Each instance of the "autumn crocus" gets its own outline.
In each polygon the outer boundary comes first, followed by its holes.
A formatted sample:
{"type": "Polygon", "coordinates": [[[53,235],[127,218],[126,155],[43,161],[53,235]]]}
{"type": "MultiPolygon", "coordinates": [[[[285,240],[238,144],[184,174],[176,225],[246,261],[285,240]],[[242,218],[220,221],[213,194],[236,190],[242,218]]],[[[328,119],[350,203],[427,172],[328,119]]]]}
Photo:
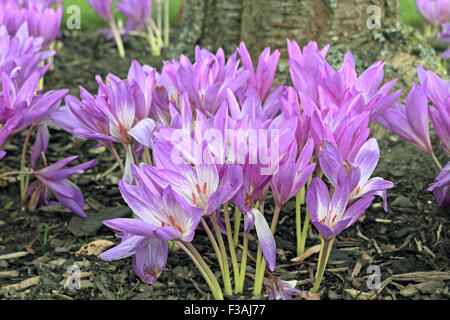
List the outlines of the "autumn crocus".
{"type": "Polygon", "coordinates": [[[121,166],[125,179],[131,179],[131,163],[138,160],[136,149],[140,146],[139,142],[143,142],[147,145],[151,145],[152,134],[155,124],[153,120],[149,118],[150,108],[152,96],[146,90],[153,87],[153,75],[145,73],[138,77],[136,72],[130,72],[137,66],[137,62],[133,62],[127,80],[121,80],[110,73],[105,84],[97,77],[99,85],[98,95],[93,96],[81,87],[81,101],[73,96],[66,97],[66,106],[51,115],[54,122],[63,129],[79,137],[97,140],[112,152],[121,166]],[[118,155],[113,143],[122,144],[126,150],[125,166],[118,155]]]}
{"type": "Polygon", "coordinates": [[[343,179],[350,179],[350,188],[349,202],[351,203],[361,198],[374,195],[378,195],[382,198],[384,210],[388,210],[386,194],[386,190],[393,187],[393,183],[385,180],[380,177],[375,177],[371,178],[372,174],[375,169],[379,159],[380,155],[378,144],[374,137],[365,142],[355,157],[354,161],[350,161],[342,157],[337,148],[329,142],[325,141],[320,153],[319,160],[320,166],[333,187],[337,187],[343,179]]]}
{"type": "Polygon", "coordinates": [[[426,22],[432,25],[436,28],[444,22],[450,20],[450,0],[416,0],[416,6],[419,12],[422,16],[426,22]]]}
{"type": "Polygon", "coordinates": [[[330,201],[330,192],[324,182],[318,178],[313,178],[306,195],[306,202],[311,219],[311,223],[316,227],[323,239],[315,283],[312,291],[317,293],[323,276],[329,255],[336,236],[346,229],[353,225],[370,205],[375,196],[367,196],[360,199],[348,207],[351,185],[351,181],[347,177],[335,188],[330,201]]]}
{"type": "Polygon", "coordinates": [[[194,237],[195,231],[202,217],[203,209],[192,206],[181,196],[174,192],[170,186],[158,192],[152,193],[152,197],[145,196],[149,190],[141,190],[143,185],[133,186],[122,181],[119,185],[124,199],[138,218],[121,218],[104,221],[105,225],[121,232],[122,243],[114,248],[102,253],[99,258],[108,261],[120,259],[133,255],[133,269],[140,278],[151,284],[158,278],[165,266],[168,254],[168,240],[174,241],[189,255],[205,278],[213,294],[216,299],[223,299],[222,291],[216,279],[207,265],[191,243],[194,237]]]}
{"type": "Polygon", "coordinates": [[[433,185],[426,190],[433,192],[435,198],[438,205],[443,206],[450,207],[450,162],[448,162],[442,169],[436,178],[433,185]]]}
{"type": "MultiPolygon", "coordinates": [[[[31,183],[27,191],[27,195],[31,197],[29,205],[32,210],[40,203],[47,205],[53,205],[57,204],[65,207],[81,217],[88,217],[83,209],[85,202],[82,194],[79,188],[72,182],[68,179],[75,174],[81,174],[86,170],[97,164],[98,160],[92,160],[88,162],[68,168],[66,166],[76,160],[79,156],[74,156],[60,160],[55,163],[38,170],[33,171],[32,175],[38,179],[31,183]],[[57,202],[50,201],[50,192],[56,197],[57,202]]],[[[46,161],[44,157],[44,165],[46,165],[46,161]]]]}

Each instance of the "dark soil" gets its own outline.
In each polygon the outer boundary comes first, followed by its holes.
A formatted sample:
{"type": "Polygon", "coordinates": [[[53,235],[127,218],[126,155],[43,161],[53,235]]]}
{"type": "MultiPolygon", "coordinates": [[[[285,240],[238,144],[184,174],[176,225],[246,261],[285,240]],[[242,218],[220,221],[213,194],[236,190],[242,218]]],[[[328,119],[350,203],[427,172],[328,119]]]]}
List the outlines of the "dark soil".
{"type": "MultiPolygon", "coordinates": [[[[7,299],[177,299],[210,299],[209,289],[192,262],[182,251],[170,251],[166,268],[157,282],[150,286],[134,275],[130,258],[112,262],[104,262],[95,255],[75,254],[84,246],[99,239],[120,243],[111,230],[103,226],[97,229],[99,221],[112,217],[119,212],[121,216],[130,215],[116,185],[120,174],[119,169],[104,175],[114,164],[114,158],[101,148],[95,148],[95,142],[78,139],[56,128],[51,128],[51,141],[48,159],[50,163],[66,156],[79,155],[79,163],[95,158],[101,161],[83,175],[71,178],[82,189],[86,202],[85,210],[90,217],[86,223],[61,207],[41,208],[32,213],[20,209],[18,180],[13,178],[0,179],[0,297],[7,299]],[[75,264],[81,269],[81,290],[70,289],[65,286],[68,276],[68,268],[75,264]],[[25,251],[23,256],[17,258],[1,259],[3,255],[25,251]]],[[[321,299],[378,299],[385,300],[408,299],[448,299],[450,274],[448,266],[449,244],[449,211],[436,205],[432,196],[426,189],[433,181],[438,172],[431,159],[407,143],[377,126],[372,132],[379,138],[381,157],[375,175],[394,182],[395,188],[388,192],[389,210],[386,214],[383,209],[378,198],[357,224],[345,231],[337,238],[320,291],[321,299]],[[381,286],[380,290],[368,290],[367,285],[367,267],[374,264],[380,268],[381,286]]],[[[114,44],[94,34],[66,34],[56,57],[54,69],[46,77],[46,88],[70,88],[72,94],[79,95],[78,85],[82,85],[94,94],[98,88],[94,76],[99,73],[104,79],[108,71],[125,78],[131,59],[118,59],[114,44]]],[[[295,201],[290,201],[283,208],[276,234],[278,253],[277,267],[274,273],[284,280],[297,280],[299,289],[311,290],[317,263],[317,253],[300,263],[291,263],[291,259],[295,257],[295,201]]],[[[161,60],[150,56],[144,43],[130,38],[126,45],[127,54],[144,64],[161,67],[161,60]]],[[[199,229],[194,243],[215,271],[219,270],[205,233],[199,229]]],[[[19,159],[24,136],[19,134],[9,142],[7,159],[19,159]]],[[[252,298],[253,279],[247,278],[244,295],[232,299],[252,298]]],[[[320,243],[315,229],[310,228],[307,248],[320,243]]],[[[19,168],[19,161],[2,161],[0,171],[19,168]]],[[[435,149],[444,163],[437,138],[433,137],[435,149]]],[[[250,252],[256,256],[255,243],[251,241],[250,252]]],[[[266,204],[269,219],[273,208],[266,204]]],[[[249,261],[248,271],[253,273],[253,263],[249,261]]]]}

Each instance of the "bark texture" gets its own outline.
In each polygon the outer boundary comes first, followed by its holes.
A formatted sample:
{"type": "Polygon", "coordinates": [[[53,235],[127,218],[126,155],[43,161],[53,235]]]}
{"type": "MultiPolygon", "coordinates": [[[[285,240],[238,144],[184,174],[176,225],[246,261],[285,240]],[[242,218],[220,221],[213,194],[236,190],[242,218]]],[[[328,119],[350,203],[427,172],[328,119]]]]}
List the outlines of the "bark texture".
{"type": "Polygon", "coordinates": [[[183,11],[184,24],[179,34],[178,42],[167,53],[167,58],[177,58],[181,52],[193,58],[195,44],[213,51],[221,46],[228,55],[238,46],[240,41],[244,41],[254,61],[266,46],[282,51],[278,71],[278,82],[286,83],[288,79],[288,58],[286,44],[286,38],[295,39],[301,47],[314,39],[321,46],[332,44],[327,59],[336,68],[340,66],[344,55],[349,49],[353,52],[359,73],[378,59],[386,62],[385,79],[399,78],[398,87],[407,88],[411,82],[417,81],[415,67],[419,64],[440,74],[446,74],[445,69],[441,66],[433,48],[409,27],[402,24],[400,17],[398,0],[219,0],[188,0],[183,11]],[[380,29],[369,29],[366,23],[375,12],[368,12],[368,8],[374,4],[380,9],[380,29]]]}

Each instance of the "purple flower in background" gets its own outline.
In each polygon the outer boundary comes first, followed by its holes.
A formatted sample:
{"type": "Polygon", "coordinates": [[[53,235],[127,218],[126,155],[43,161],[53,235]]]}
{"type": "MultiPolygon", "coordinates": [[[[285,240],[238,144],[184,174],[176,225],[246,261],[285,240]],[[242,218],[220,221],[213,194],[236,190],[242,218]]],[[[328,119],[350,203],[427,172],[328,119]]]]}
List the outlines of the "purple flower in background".
{"type": "Polygon", "coordinates": [[[122,218],[104,221],[104,225],[121,232],[122,242],[117,246],[100,254],[100,258],[107,261],[121,259],[133,255],[133,269],[138,276],[149,284],[153,283],[164,269],[167,260],[168,250],[167,240],[180,240],[188,242],[192,241],[203,212],[201,208],[190,206],[186,200],[174,192],[170,186],[163,190],[161,194],[153,193],[151,197],[146,197],[148,190],[141,190],[141,186],[133,186],[125,183],[121,180],[119,184],[122,195],[127,203],[137,216],[137,219],[122,218]]]}
{"type": "Polygon", "coordinates": [[[251,58],[248,52],[244,42],[241,42],[237,50],[241,58],[244,69],[250,72],[250,77],[248,82],[258,94],[261,101],[264,101],[267,95],[272,87],[278,62],[280,56],[280,52],[276,49],[271,55],[271,51],[269,47],[265,48],[261,54],[259,58],[257,67],[255,72],[251,58]]]}
{"type": "MultiPolygon", "coordinates": [[[[442,26],[442,32],[437,34],[439,37],[450,44],[450,22],[446,23],[443,23],[442,26]]],[[[443,59],[450,59],[450,48],[440,54],[440,57],[443,59]]]]}
{"type": "Polygon", "coordinates": [[[42,51],[43,38],[38,38],[30,37],[27,25],[27,23],[23,23],[14,36],[8,34],[8,32],[5,26],[0,25],[0,74],[4,73],[13,78],[19,88],[31,77],[33,73],[38,72],[41,78],[52,64],[50,62],[44,66],[40,66],[45,60],[51,57],[55,54],[55,51],[42,51]]]}
{"type": "Polygon", "coordinates": [[[347,228],[354,224],[374,200],[374,196],[363,197],[347,208],[350,192],[350,179],[344,179],[341,184],[336,187],[330,201],[330,194],[326,185],[320,178],[313,178],[306,195],[306,202],[311,219],[311,222],[316,228],[325,240],[330,240],[347,228]]]}
{"type": "MultiPolygon", "coordinates": [[[[31,183],[27,191],[27,196],[31,196],[30,202],[30,206],[33,210],[38,204],[53,205],[62,205],[76,214],[82,217],[87,217],[83,209],[85,202],[82,194],[79,188],[68,179],[75,174],[81,174],[86,170],[97,164],[98,160],[94,160],[69,168],[65,167],[70,163],[74,161],[79,157],[73,156],[61,160],[47,167],[33,172],[33,174],[38,180],[31,183]],[[55,196],[58,202],[50,202],[50,191],[55,196]]],[[[47,146],[44,145],[42,147],[44,151],[47,146]]]]}
{"type": "Polygon", "coordinates": [[[48,8],[40,9],[36,6],[32,6],[30,5],[28,9],[28,16],[27,21],[30,34],[35,37],[43,37],[45,40],[42,47],[47,47],[54,41],[56,37],[60,36],[60,28],[62,20],[63,12],[63,7],[59,6],[56,11],[52,8],[48,8]]]}
{"type": "Polygon", "coordinates": [[[117,2],[116,5],[120,12],[126,16],[127,20],[126,29],[127,31],[134,30],[144,31],[148,22],[152,17],[152,1],[132,0],[124,0],[121,2],[117,2]]]}
{"type": "Polygon", "coordinates": [[[450,0],[416,0],[416,6],[420,14],[421,14],[425,21],[435,26],[435,27],[439,27],[443,22],[450,20],[450,0]]]}
{"type": "Polygon", "coordinates": [[[113,20],[112,11],[112,0],[88,0],[88,2],[97,14],[99,14],[105,21],[109,23],[113,20]]]}
{"type": "Polygon", "coordinates": [[[426,190],[433,192],[435,198],[438,205],[450,207],[450,162],[448,162],[443,168],[435,179],[435,183],[430,187],[426,190]]]}

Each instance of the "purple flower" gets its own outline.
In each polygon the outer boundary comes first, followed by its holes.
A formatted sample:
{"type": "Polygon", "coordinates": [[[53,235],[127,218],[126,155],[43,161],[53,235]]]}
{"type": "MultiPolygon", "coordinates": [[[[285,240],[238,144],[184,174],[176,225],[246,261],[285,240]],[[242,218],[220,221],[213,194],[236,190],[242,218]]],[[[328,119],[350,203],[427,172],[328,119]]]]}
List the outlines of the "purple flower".
{"type": "Polygon", "coordinates": [[[180,240],[188,242],[192,241],[203,212],[201,208],[190,206],[184,198],[174,192],[170,186],[163,190],[161,194],[153,193],[151,197],[146,197],[148,190],[142,190],[143,185],[133,186],[120,180],[119,186],[124,199],[137,216],[137,219],[121,218],[104,221],[105,225],[121,232],[122,242],[117,246],[103,253],[98,257],[107,261],[121,259],[133,255],[133,269],[138,276],[149,284],[153,283],[159,276],[166,264],[168,251],[167,240],[180,240]]]}
{"type": "Polygon", "coordinates": [[[248,52],[244,42],[241,42],[237,50],[242,60],[243,68],[251,73],[248,83],[257,92],[259,97],[261,101],[264,101],[267,95],[272,87],[278,62],[280,56],[280,52],[276,49],[272,55],[269,47],[264,49],[259,58],[257,67],[255,72],[251,58],[248,52]]]}
{"type": "Polygon", "coordinates": [[[67,93],[68,89],[63,89],[55,91],[51,91],[44,94],[41,93],[35,94],[40,75],[37,71],[29,77],[19,90],[14,80],[9,77],[4,73],[2,75],[2,91],[0,91],[0,123],[5,125],[0,130],[0,146],[2,146],[9,137],[17,133],[31,125],[44,119],[52,112],[58,108],[61,100],[67,93]]]}
{"type": "Polygon", "coordinates": [[[13,77],[19,88],[31,77],[33,73],[38,72],[41,78],[52,64],[50,63],[44,66],[39,66],[44,60],[52,57],[55,53],[55,51],[42,51],[43,38],[35,38],[30,36],[28,29],[27,23],[22,24],[15,35],[10,35],[5,26],[0,24],[0,74],[4,73],[8,76],[13,77]]]}
{"type": "Polygon", "coordinates": [[[88,2],[97,14],[99,14],[105,21],[109,23],[112,21],[113,17],[112,15],[111,0],[88,0],[88,2]]]}
{"type": "Polygon", "coordinates": [[[329,240],[337,235],[347,228],[354,224],[369,206],[372,202],[375,196],[367,196],[362,198],[347,208],[350,192],[350,179],[344,179],[341,184],[336,187],[330,201],[330,194],[324,182],[318,178],[314,178],[309,186],[306,197],[306,202],[311,219],[311,223],[313,224],[325,240],[329,240]]]}
{"type": "Polygon", "coordinates": [[[275,205],[280,207],[291,198],[296,195],[299,190],[304,186],[311,175],[316,165],[315,163],[309,163],[314,150],[314,144],[313,139],[310,138],[296,161],[297,148],[297,144],[293,144],[292,149],[286,157],[288,157],[273,176],[270,183],[274,198],[275,205]]]}
{"type": "Polygon", "coordinates": [[[419,12],[426,21],[427,22],[437,27],[444,22],[450,19],[450,0],[416,0],[416,6],[419,12]]]}
{"type": "Polygon", "coordinates": [[[438,205],[450,207],[450,162],[448,162],[440,172],[436,178],[434,184],[426,190],[433,192],[435,198],[438,205]]]}
{"type": "Polygon", "coordinates": [[[295,288],[296,284],[297,284],[297,280],[285,281],[277,277],[273,276],[268,279],[264,278],[264,283],[266,287],[268,294],[268,300],[290,300],[294,296],[301,297],[308,300],[317,300],[317,297],[309,291],[302,291],[295,288]]]}
{"type": "Polygon", "coordinates": [[[386,190],[393,187],[393,183],[385,180],[380,177],[376,177],[370,178],[378,162],[380,154],[378,145],[375,138],[371,138],[363,145],[352,162],[347,159],[343,158],[337,149],[333,144],[326,142],[321,151],[319,159],[321,168],[333,187],[337,188],[345,179],[349,179],[350,185],[349,204],[360,198],[375,195],[379,195],[383,200],[384,211],[388,210],[386,194],[386,190]]]}
{"type": "Polygon", "coordinates": [[[413,84],[413,87],[407,96],[406,105],[396,103],[394,108],[387,109],[377,120],[381,125],[411,143],[418,148],[431,155],[434,154],[431,144],[429,131],[428,118],[428,106],[427,95],[425,87],[413,84]]]}
{"type": "Polygon", "coordinates": [[[27,196],[31,196],[30,203],[30,207],[35,208],[39,203],[43,203],[47,205],[62,205],[76,214],[82,217],[87,217],[83,209],[85,202],[82,194],[80,190],[75,184],[68,180],[73,174],[81,174],[86,170],[96,164],[99,160],[94,160],[69,168],[65,166],[74,161],[79,157],[73,156],[61,160],[47,167],[33,172],[33,174],[38,180],[31,183],[27,191],[27,196]],[[53,194],[59,202],[50,202],[49,196],[49,192],[53,193],[53,194]]]}
{"type": "Polygon", "coordinates": [[[418,76],[420,81],[425,88],[428,99],[431,101],[433,105],[429,106],[430,117],[435,131],[443,144],[444,150],[450,156],[450,82],[440,79],[437,75],[430,71],[425,70],[419,66],[418,69],[418,76]]]}
{"type": "Polygon", "coordinates": [[[0,150],[0,161],[6,154],[6,152],[4,150],[0,150]]]}
{"type": "Polygon", "coordinates": [[[36,6],[29,5],[28,10],[28,16],[27,21],[30,34],[35,37],[43,37],[45,40],[42,47],[48,47],[60,34],[60,29],[63,13],[63,7],[59,6],[56,11],[52,8],[40,8],[36,6]],[[45,23],[41,22],[45,21],[45,23]]]}
{"type": "Polygon", "coordinates": [[[116,5],[120,12],[124,14],[127,18],[127,22],[126,31],[137,30],[141,31],[145,30],[148,20],[152,18],[152,1],[132,0],[124,0],[121,2],[117,2],[116,5]]]}

